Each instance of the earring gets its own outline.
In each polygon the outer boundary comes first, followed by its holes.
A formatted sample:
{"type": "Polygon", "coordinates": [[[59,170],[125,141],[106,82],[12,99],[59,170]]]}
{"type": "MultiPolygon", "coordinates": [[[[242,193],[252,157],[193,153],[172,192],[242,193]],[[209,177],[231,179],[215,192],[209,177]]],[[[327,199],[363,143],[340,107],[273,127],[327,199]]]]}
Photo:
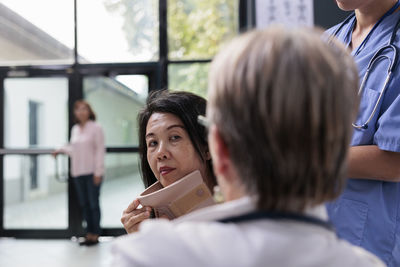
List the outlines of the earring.
{"type": "Polygon", "coordinates": [[[213,193],[213,198],[216,203],[222,203],[224,202],[224,198],[219,186],[217,184],[216,187],[215,185],[213,189],[214,195],[213,193]]]}

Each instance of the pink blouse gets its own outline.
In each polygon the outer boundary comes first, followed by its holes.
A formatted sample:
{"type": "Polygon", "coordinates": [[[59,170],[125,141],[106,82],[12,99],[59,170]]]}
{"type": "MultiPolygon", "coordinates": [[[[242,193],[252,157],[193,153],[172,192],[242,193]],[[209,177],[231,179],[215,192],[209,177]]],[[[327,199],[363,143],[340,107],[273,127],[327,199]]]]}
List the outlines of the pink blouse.
{"type": "Polygon", "coordinates": [[[71,173],[72,177],[76,177],[84,175],[94,174],[96,176],[104,176],[104,157],[105,153],[104,136],[102,127],[94,121],[90,120],[82,127],[78,124],[74,125],[71,131],[71,139],[69,144],[61,148],[60,151],[70,156],[71,160],[71,173]]]}

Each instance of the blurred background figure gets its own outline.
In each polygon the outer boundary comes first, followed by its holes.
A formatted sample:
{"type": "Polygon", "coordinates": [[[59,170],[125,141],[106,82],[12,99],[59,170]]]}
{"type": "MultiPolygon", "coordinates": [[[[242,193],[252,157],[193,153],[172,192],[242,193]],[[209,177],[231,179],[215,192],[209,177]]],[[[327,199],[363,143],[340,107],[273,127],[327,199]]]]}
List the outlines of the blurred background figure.
{"type": "Polygon", "coordinates": [[[88,102],[81,100],[77,100],[74,105],[74,114],[76,124],[72,127],[71,134],[71,139],[69,144],[53,152],[53,156],[57,157],[57,154],[62,153],[69,155],[71,159],[71,175],[77,193],[78,199],[82,212],[83,218],[86,222],[86,235],[79,245],[93,245],[98,243],[99,234],[101,234],[100,221],[101,216],[99,202],[100,187],[102,182],[102,178],[104,174],[104,156],[105,150],[103,129],[99,124],[95,122],[96,116],[88,102]]]}

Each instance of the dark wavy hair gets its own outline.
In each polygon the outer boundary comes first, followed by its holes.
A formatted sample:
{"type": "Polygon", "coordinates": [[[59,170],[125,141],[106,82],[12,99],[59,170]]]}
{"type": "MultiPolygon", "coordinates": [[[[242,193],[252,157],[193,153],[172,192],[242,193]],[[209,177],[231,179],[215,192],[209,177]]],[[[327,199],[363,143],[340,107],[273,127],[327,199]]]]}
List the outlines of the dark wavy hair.
{"type": "Polygon", "coordinates": [[[165,90],[159,90],[151,93],[148,98],[145,106],[140,112],[138,116],[139,132],[139,144],[140,166],[142,177],[145,187],[149,186],[157,181],[157,179],[151,169],[147,159],[147,149],[145,137],[146,135],[146,129],[149,119],[153,113],[169,113],[174,115],[181,120],[190,138],[192,144],[201,159],[206,165],[206,173],[207,177],[204,177],[206,184],[210,186],[216,185],[216,179],[213,173],[211,160],[207,160],[208,146],[206,133],[206,129],[197,122],[198,115],[205,115],[206,109],[206,100],[200,96],[187,92],[181,92],[177,91],[173,92],[165,90]]]}

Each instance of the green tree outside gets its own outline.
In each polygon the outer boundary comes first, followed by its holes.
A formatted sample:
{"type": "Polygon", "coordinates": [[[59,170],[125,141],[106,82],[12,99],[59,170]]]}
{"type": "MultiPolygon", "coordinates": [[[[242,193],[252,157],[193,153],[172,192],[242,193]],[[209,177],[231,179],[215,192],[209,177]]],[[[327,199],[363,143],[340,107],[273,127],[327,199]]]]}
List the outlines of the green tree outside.
{"type": "MultiPolygon", "coordinates": [[[[238,0],[209,0],[205,1],[197,0],[167,0],[168,8],[167,16],[168,24],[168,55],[170,60],[180,60],[211,59],[218,51],[223,43],[233,38],[238,32],[238,0]]],[[[152,13],[153,12],[158,12],[158,8],[154,8],[157,4],[158,0],[105,0],[105,4],[110,12],[119,12],[124,18],[124,29],[126,38],[133,53],[137,53],[146,49],[153,49],[158,46],[158,28],[154,26],[159,24],[154,21],[152,13]],[[155,29],[157,33],[156,39],[154,31],[155,29]],[[148,7],[152,7],[152,11],[148,7]]],[[[193,92],[200,95],[205,96],[207,91],[208,63],[197,63],[193,64],[170,64],[168,69],[169,85],[169,89],[174,90],[181,90],[193,92]]]]}
{"type": "Polygon", "coordinates": [[[168,68],[169,82],[169,88],[172,90],[188,91],[199,95],[203,97],[206,97],[207,92],[209,63],[196,63],[192,64],[170,64],[168,68]]]}

